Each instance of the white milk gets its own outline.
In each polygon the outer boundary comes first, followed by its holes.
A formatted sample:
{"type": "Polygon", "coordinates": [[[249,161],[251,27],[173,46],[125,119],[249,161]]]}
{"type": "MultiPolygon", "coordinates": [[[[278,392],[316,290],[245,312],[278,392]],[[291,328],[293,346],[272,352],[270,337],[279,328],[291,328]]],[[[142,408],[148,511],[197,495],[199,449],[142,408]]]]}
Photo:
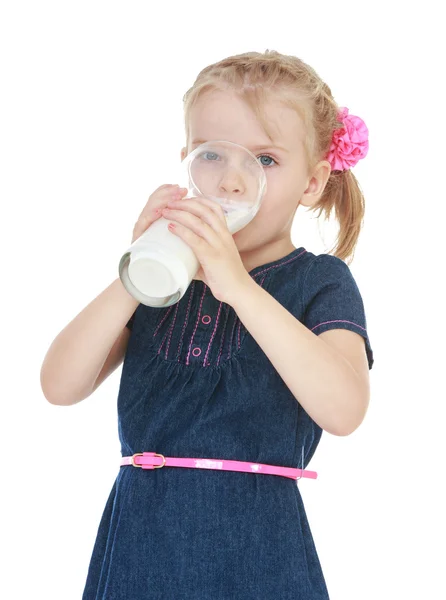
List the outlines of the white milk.
{"type": "MultiPolygon", "coordinates": [[[[178,301],[184,294],[199,269],[200,264],[190,246],[177,235],[169,231],[167,227],[170,221],[161,216],[133,243],[131,247],[122,257],[120,263],[120,277],[135,298],[144,304],[150,306],[168,306],[178,301]]],[[[229,231],[233,234],[243,228],[253,217],[253,209],[242,205],[235,206],[224,203],[220,199],[219,203],[223,208],[229,231]]]]}

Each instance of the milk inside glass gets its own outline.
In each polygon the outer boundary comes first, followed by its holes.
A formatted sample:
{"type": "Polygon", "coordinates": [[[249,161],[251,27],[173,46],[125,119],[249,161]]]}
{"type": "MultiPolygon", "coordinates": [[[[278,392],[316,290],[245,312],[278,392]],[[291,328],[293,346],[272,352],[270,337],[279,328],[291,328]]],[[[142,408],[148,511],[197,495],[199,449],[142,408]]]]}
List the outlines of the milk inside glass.
{"type": "MultiPolygon", "coordinates": [[[[247,225],[258,211],[266,188],[266,180],[262,166],[251,152],[242,146],[226,141],[215,141],[202,144],[186,157],[182,164],[187,181],[185,187],[189,190],[185,199],[195,197],[204,197],[219,204],[224,212],[228,230],[233,234],[247,225]]],[[[156,307],[170,306],[181,299],[200,267],[200,263],[189,245],[178,236],[168,230],[169,219],[160,217],[141,235],[123,255],[119,264],[119,272],[121,280],[129,293],[143,304],[156,307]]]]}

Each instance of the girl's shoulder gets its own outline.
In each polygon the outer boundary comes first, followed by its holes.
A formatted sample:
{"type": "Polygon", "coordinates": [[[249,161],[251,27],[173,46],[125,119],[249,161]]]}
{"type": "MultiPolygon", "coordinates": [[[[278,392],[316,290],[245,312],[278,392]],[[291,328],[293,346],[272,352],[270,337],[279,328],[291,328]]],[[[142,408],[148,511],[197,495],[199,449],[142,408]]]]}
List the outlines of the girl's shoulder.
{"type": "Polygon", "coordinates": [[[348,264],[338,257],[326,253],[316,254],[301,247],[277,263],[278,268],[265,271],[261,274],[264,279],[259,281],[286,309],[316,335],[332,329],[347,329],[360,335],[364,338],[370,369],[374,360],[367,327],[365,304],[356,280],[348,264]]]}
{"type": "Polygon", "coordinates": [[[300,289],[301,299],[301,321],[316,335],[332,329],[346,329],[356,333],[364,338],[369,367],[370,370],[374,362],[373,352],[367,327],[365,303],[358,285],[350,268],[345,261],[333,255],[327,254],[311,255],[304,273],[300,289]]]}

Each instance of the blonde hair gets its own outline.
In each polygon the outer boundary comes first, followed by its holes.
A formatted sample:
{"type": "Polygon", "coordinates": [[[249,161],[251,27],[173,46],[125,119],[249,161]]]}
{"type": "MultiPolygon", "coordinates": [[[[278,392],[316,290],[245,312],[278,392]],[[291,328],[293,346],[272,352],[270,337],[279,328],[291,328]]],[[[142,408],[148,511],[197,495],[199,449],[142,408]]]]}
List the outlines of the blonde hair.
{"type": "MultiPolygon", "coordinates": [[[[255,113],[271,141],[272,137],[265,116],[260,107],[270,98],[277,97],[287,106],[295,109],[304,123],[305,130],[304,145],[310,172],[319,161],[325,159],[331,144],[334,130],[344,126],[336,119],[340,108],[334,100],[330,88],[319,76],[313,68],[297,57],[283,54],[273,50],[264,53],[252,52],[231,56],[204,68],[198,75],[193,85],[183,97],[186,144],[189,148],[189,123],[190,111],[201,95],[215,90],[230,91],[239,95],[255,113]]],[[[351,256],[353,261],[354,252],[363,222],[365,208],[363,195],[356,178],[350,169],[343,171],[332,170],[320,199],[310,210],[315,211],[319,209],[318,218],[324,210],[325,218],[329,220],[333,207],[339,226],[334,255],[344,260],[351,256]]]]}

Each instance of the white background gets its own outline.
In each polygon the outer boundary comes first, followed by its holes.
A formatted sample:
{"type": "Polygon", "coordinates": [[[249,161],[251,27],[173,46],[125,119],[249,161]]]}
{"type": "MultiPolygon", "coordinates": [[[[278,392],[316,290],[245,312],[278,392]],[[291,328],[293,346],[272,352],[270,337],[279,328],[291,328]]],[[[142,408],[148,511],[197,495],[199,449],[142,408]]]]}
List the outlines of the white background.
{"type": "MultiPolygon", "coordinates": [[[[325,433],[308,468],[318,471],[318,480],[302,479],[299,484],[332,600],[446,598],[444,497],[444,371],[445,347],[444,246],[445,190],[444,181],[445,99],[443,83],[445,47],[438,2],[369,2],[189,2],[17,2],[2,5],[0,16],[1,106],[0,154],[2,226],[2,484],[1,541],[3,552],[0,597],[7,599],[80,600],[103,507],[119,468],[116,403],[121,367],[88,400],[67,408],[47,403],[40,387],[39,374],[46,350],[59,331],[118,276],[118,260],[130,243],[134,223],[152,190],[169,180],[184,143],[182,97],[203,67],[232,54],[270,49],[297,56],[311,64],[330,87],[338,104],[361,117],[369,128],[370,153],[354,169],[366,198],[366,221],[351,268],[364,300],[375,365],[370,372],[372,396],[365,422],[350,436],[338,437],[325,433]]],[[[293,243],[319,254],[332,245],[333,239],[322,240],[315,216],[299,208],[293,228],[293,243]]]]}

